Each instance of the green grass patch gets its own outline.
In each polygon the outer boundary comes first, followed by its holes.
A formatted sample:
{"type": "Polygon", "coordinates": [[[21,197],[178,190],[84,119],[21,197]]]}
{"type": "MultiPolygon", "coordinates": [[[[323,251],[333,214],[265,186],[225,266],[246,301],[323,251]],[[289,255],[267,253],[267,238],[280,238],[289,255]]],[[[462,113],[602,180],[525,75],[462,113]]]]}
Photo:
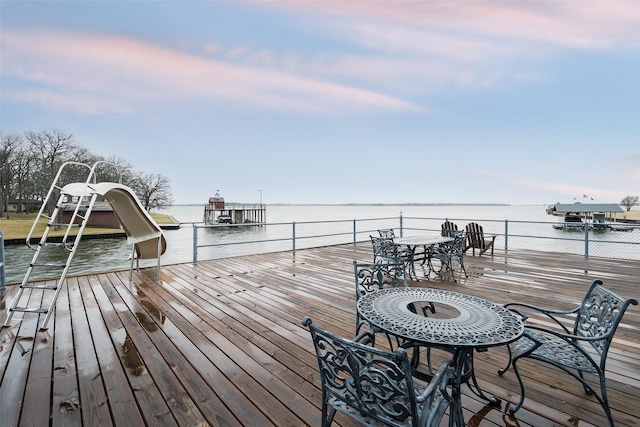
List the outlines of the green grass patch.
{"type": "MultiPolygon", "coordinates": [[[[10,214],[10,219],[7,220],[5,217],[0,218],[0,230],[3,231],[5,240],[14,239],[25,239],[28,235],[30,231],[37,214],[10,214]]],[[[83,234],[85,235],[110,234],[122,232],[122,229],[118,228],[92,227],[86,227],[83,234]]],[[[159,224],[170,224],[175,222],[174,218],[170,215],[155,213],[151,213],[152,218],[159,224]]],[[[48,222],[46,218],[41,218],[38,223],[35,229],[32,237],[37,238],[41,237],[45,229],[48,222]]],[[[50,231],[49,236],[63,236],[66,230],[64,227],[59,229],[50,231]]]]}

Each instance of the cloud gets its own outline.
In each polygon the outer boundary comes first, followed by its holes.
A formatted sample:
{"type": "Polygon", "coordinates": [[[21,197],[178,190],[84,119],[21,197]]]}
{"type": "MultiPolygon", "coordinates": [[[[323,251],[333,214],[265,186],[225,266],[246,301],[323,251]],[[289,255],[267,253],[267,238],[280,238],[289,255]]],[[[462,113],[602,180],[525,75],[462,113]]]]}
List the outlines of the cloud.
{"type": "Polygon", "coordinates": [[[323,31],[352,45],[359,54],[337,55],[319,55],[297,64],[316,75],[350,78],[358,75],[363,80],[391,88],[423,91],[428,89],[458,87],[479,88],[490,87],[509,82],[540,81],[546,78],[536,67],[543,67],[547,58],[567,50],[620,50],[640,47],[640,2],[630,0],[581,2],[525,1],[357,1],[316,0],[300,2],[270,2],[258,4],[295,11],[312,17],[313,25],[321,27],[323,31]]]}
{"type": "MultiPolygon", "coordinates": [[[[82,98],[87,114],[115,111],[125,113],[131,108],[154,107],[176,103],[223,103],[281,110],[308,111],[333,111],[376,110],[417,111],[418,107],[400,99],[377,92],[252,66],[240,65],[188,54],[139,40],[106,34],[52,31],[44,32],[3,30],[3,75],[25,81],[33,86],[28,93],[13,89],[12,99],[38,103],[55,98],[55,106],[75,111],[79,108],[77,101],[82,98]]],[[[259,51],[253,57],[252,62],[274,62],[269,51],[259,51]]],[[[231,54],[240,56],[244,50],[240,48],[231,54]]]]}
{"type": "Polygon", "coordinates": [[[65,94],[47,90],[26,90],[22,91],[14,90],[5,91],[4,96],[15,101],[26,104],[46,105],[49,109],[58,111],[63,110],[85,115],[95,115],[104,113],[127,114],[132,113],[132,108],[117,102],[111,102],[92,96],[88,96],[73,94],[65,94]]]}
{"type": "MultiPolygon", "coordinates": [[[[640,3],[634,0],[603,1],[485,1],[357,1],[317,0],[313,1],[278,3],[266,3],[275,7],[291,8],[317,13],[318,9],[335,20],[350,21],[375,21],[382,32],[397,25],[408,26],[413,30],[436,32],[444,36],[454,34],[466,34],[470,39],[478,37],[504,41],[509,40],[529,41],[556,46],[590,49],[637,47],[640,43],[640,3]]],[[[390,38],[388,34],[381,34],[381,38],[390,38]]]]}

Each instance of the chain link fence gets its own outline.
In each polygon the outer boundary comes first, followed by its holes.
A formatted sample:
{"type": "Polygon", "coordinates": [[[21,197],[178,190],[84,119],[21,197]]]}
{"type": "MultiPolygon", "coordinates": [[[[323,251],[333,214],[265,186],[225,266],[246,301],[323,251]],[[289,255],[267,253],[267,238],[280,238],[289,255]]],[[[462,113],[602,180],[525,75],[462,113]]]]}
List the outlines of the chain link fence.
{"type": "Polygon", "coordinates": [[[398,237],[441,233],[441,224],[447,220],[456,223],[461,231],[470,222],[476,222],[482,225],[485,234],[496,234],[495,248],[514,249],[524,249],[540,251],[579,254],[622,259],[640,259],[640,224],[618,224],[615,229],[608,226],[594,229],[590,227],[563,229],[563,223],[455,218],[435,218],[405,217],[401,215],[397,217],[263,224],[215,225],[193,224],[193,261],[254,254],[284,251],[295,251],[299,249],[368,241],[370,235],[378,235],[378,229],[394,229],[398,237]]]}

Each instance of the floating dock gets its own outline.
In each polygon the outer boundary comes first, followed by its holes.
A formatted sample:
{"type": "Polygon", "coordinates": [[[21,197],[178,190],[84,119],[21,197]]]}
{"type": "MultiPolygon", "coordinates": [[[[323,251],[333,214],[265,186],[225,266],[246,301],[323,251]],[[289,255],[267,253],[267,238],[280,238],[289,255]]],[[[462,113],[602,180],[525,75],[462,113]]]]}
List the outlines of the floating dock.
{"type": "Polygon", "coordinates": [[[266,223],[266,206],[263,204],[243,204],[237,203],[225,204],[224,198],[220,197],[218,192],[214,197],[209,197],[209,203],[204,208],[204,215],[203,222],[206,224],[222,224],[226,225],[239,224],[262,224],[266,223]]]}

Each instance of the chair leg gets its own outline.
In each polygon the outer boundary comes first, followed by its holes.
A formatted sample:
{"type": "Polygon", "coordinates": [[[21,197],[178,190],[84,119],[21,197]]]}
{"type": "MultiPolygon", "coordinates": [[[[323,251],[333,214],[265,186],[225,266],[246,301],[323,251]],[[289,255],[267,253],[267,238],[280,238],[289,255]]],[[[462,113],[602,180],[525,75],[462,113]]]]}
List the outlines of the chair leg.
{"type": "Polygon", "coordinates": [[[501,376],[506,372],[507,372],[509,368],[511,365],[513,356],[512,352],[511,347],[510,345],[507,345],[508,354],[508,358],[507,363],[504,367],[498,370],[498,374],[501,376]]]}
{"type": "Polygon", "coordinates": [[[449,256],[446,261],[445,263],[444,261],[445,271],[449,271],[451,273],[454,283],[458,283],[457,282],[453,268],[452,260],[449,256]]]}
{"type": "Polygon", "coordinates": [[[516,363],[517,359],[512,361],[511,365],[513,366],[513,369],[519,383],[520,389],[520,398],[515,407],[513,407],[509,408],[509,413],[514,414],[522,407],[525,397],[525,390],[523,382],[520,374],[516,365],[516,363]]]}
{"type": "Polygon", "coordinates": [[[610,427],[614,427],[614,423],[610,407],[609,408],[607,393],[606,388],[606,384],[604,379],[601,379],[601,399],[600,403],[604,410],[609,422],[610,427]]]}
{"type": "Polygon", "coordinates": [[[329,410],[329,407],[324,398],[323,401],[324,399],[322,406],[322,421],[321,426],[324,427],[330,427],[331,425],[336,412],[336,409],[332,407],[329,410]]]}
{"type": "Polygon", "coordinates": [[[466,267],[465,269],[464,263],[461,257],[460,259],[459,257],[458,261],[462,269],[465,276],[466,277],[468,278],[468,273],[466,271],[466,267]]]}

